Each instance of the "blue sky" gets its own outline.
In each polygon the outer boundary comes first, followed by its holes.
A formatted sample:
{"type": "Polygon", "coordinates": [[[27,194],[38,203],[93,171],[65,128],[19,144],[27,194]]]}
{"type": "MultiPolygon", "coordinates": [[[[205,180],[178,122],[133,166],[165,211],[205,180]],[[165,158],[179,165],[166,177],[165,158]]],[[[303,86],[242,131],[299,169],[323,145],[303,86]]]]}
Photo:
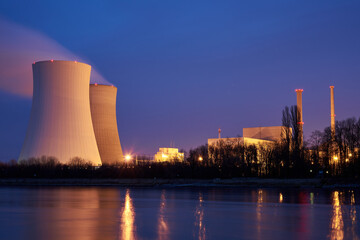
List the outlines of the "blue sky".
{"type": "MultiPolygon", "coordinates": [[[[117,112],[120,139],[125,152],[133,151],[137,153],[154,154],[159,147],[169,147],[171,142],[177,147],[187,149],[206,143],[207,138],[216,137],[218,128],[222,128],[222,137],[241,135],[244,127],[281,125],[281,112],[284,106],[296,104],[295,88],[303,88],[304,130],[307,137],[316,129],[322,129],[330,124],[330,106],[329,85],[335,84],[335,99],[337,120],[360,115],[359,102],[360,74],[360,1],[354,1],[195,1],[172,1],[166,0],[126,1],[0,1],[0,20],[23,28],[52,40],[60,46],[53,52],[53,48],[48,48],[47,56],[59,56],[59,51],[69,51],[65,58],[73,55],[90,64],[108,81],[118,87],[117,112]]],[[[18,157],[24,139],[31,106],[31,98],[9,91],[6,87],[8,70],[17,70],[0,68],[0,111],[4,114],[0,119],[0,160],[5,161],[18,157]]],[[[0,50],[7,49],[7,45],[25,45],[26,37],[14,42],[2,37],[0,50]]],[[[30,47],[25,46],[37,61],[42,55],[30,47]]],[[[17,51],[13,59],[21,59],[25,51],[17,51]]],[[[18,87],[24,86],[24,82],[11,81],[18,87]]],[[[4,66],[7,59],[0,58],[4,66]]]]}

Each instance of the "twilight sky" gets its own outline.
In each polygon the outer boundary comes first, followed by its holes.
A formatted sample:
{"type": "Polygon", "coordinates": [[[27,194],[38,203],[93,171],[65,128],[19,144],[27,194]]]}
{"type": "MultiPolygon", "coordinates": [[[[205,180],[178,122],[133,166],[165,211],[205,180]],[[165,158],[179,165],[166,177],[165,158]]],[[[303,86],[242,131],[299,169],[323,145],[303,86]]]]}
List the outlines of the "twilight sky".
{"type": "Polygon", "coordinates": [[[207,142],[207,138],[217,137],[217,128],[222,128],[222,137],[234,137],[242,134],[242,127],[249,127],[281,125],[281,112],[284,106],[296,104],[295,88],[303,88],[303,109],[305,138],[316,129],[322,130],[330,123],[330,106],[329,85],[335,84],[335,108],[337,120],[360,115],[360,80],[360,1],[332,0],[239,1],[183,0],[179,1],[159,0],[101,1],[31,1],[1,0],[0,8],[0,161],[6,161],[19,156],[30,115],[32,83],[31,66],[33,61],[50,59],[79,60],[91,64],[96,70],[95,81],[108,81],[118,87],[117,110],[119,134],[124,152],[154,154],[159,147],[169,147],[171,143],[176,147],[188,150],[207,142]]]}

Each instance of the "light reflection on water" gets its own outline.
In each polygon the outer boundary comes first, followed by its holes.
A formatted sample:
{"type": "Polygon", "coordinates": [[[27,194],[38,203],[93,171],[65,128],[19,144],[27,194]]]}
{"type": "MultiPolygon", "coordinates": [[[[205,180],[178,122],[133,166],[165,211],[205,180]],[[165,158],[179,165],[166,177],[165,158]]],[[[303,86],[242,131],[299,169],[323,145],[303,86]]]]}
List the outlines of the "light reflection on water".
{"type": "Polygon", "coordinates": [[[199,193],[199,197],[195,212],[195,221],[194,226],[195,224],[196,233],[194,237],[195,239],[204,240],[206,239],[206,227],[204,221],[204,216],[203,197],[202,193],[199,193]]]}
{"type": "Polygon", "coordinates": [[[257,221],[257,225],[258,239],[262,238],[261,237],[262,225],[262,216],[263,198],[263,190],[258,190],[257,193],[257,206],[256,211],[257,221]]]}
{"type": "Polygon", "coordinates": [[[82,240],[111,239],[236,239],[244,237],[252,239],[359,239],[360,224],[357,222],[359,209],[358,200],[360,196],[359,190],[328,190],[318,189],[304,190],[278,189],[204,188],[167,188],[159,189],[149,188],[141,189],[137,188],[95,187],[53,187],[51,188],[0,188],[0,239],[78,239],[82,240]]]}
{"type": "Polygon", "coordinates": [[[130,190],[128,189],[127,188],[125,198],[125,202],[122,213],[121,218],[121,230],[122,234],[120,239],[127,240],[135,239],[136,237],[135,232],[136,228],[134,225],[135,214],[132,203],[132,199],[130,197],[130,190]]]}
{"type": "Polygon", "coordinates": [[[158,219],[158,239],[162,240],[163,239],[168,239],[169,229],[168,230],[168,225],[166,221],[165,211],[166,209],[166,199],[165,190],[164,190],[161,192],[160,207],[158,219]]]}
{"type": "Polygon", "coordinates": [[[333,209],[331,221],[331,231],[330,236],[332,240],[340,240],[344,239],[344,226],[339,197],[339,192],[337,191],[336,190],[333,194],[333,209]]]}

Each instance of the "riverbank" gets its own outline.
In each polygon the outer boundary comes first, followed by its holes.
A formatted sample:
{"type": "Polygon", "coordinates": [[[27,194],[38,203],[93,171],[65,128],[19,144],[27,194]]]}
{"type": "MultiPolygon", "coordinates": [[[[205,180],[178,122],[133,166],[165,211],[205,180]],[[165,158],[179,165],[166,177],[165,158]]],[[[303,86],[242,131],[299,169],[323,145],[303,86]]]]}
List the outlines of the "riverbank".
{"type": "Polygon", "coordinates": [[[76,178],[59,179],[29,178],[12,178],[8,179],[0,179],[0,186],[110,186],[133,187],[245,187],[268,188],[347,188],[360,188],[360,182],[351,182],[342,180],[326,179],[274,179],[252,178],[217,179],[147,179],[143,178],[131,179],[98,179],[76,178]]]}

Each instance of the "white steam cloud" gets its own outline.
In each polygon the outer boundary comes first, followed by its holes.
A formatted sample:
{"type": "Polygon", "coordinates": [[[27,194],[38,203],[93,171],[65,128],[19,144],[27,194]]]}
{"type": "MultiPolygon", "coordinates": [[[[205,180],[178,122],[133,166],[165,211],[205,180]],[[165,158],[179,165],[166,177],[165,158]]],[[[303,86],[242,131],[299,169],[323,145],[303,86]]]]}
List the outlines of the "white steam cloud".
{"type": "MultiPolygon", "coordinates": [[[[55,60],[65,60],[85,62],[52,39],[38,32],[10,22],[0,19],[0,90],[25,97],[31,97],[33,89],[32,76],[32,63],[38,61],[54,59],[55,60]]],[[[97,71],[92,68],[91,75],[91,83],[96,83],[112,85],[102,77],[97,71]]]]}

